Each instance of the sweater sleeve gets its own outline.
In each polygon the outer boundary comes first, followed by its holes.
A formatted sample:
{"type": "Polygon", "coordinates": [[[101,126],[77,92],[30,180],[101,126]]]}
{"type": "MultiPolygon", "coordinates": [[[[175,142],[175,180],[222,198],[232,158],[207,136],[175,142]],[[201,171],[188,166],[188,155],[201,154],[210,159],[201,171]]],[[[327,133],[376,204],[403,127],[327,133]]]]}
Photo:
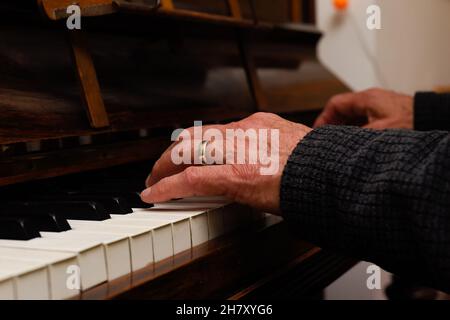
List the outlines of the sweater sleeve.
{"type": "Polygon", "coordinates": [[[448,132],[388,131],[373,131],[350,127],[337,127],[329,126],[314,130],[301,141],[290,157],[283,173],[280,195],[281,208],[285,218],[303,238],[325,249],[331,249],[362,260],[373,262],[396,274],[448,292],[450,291],[450,137],[448,132]]]}
{"type": "Polygon", "coordinates": [[[440,94],[429,92],[420,92],[415,94],[414,103],[414,128],[421,131],[440,130],[450,131],[450,94],[440,94]]]}

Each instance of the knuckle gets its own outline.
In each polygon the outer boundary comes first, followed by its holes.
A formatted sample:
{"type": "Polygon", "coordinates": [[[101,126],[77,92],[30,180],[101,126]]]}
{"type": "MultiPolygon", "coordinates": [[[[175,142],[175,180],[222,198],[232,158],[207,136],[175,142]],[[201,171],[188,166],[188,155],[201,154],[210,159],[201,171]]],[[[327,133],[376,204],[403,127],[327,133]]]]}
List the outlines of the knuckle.
{"type": "Polygon", "coordinates": [[[222,129],[234,129],[238,127],[239,127],[239,123],[235,121],[228,123],[227,125],[222,127],[222,129]]]}
{"type": "Polygon", "coordinates": [[[255,113],[249,117],[248,118],[248,119],[257,120],[261,120],[273,118],[274,115],[272,113],[262,112],[257,112],[255,113]]]}
{"type": "Polygon", "coordinates": [[[268,116],[268,113],[262,112],[258,112],[254,113],[251,117],[256,118],[262,118],[266,116],[267,114],[268,116]]]}
{"type": "Polygon", "coordinates": [[[270,122],[274,122],[282,118],[272,113],[264,112],[258,112],[253,114],[247,118],[243,120],[244,124],[245,124],[244,127],[250,124],[255,126],[262,125],[266,125],[270,122]]]}

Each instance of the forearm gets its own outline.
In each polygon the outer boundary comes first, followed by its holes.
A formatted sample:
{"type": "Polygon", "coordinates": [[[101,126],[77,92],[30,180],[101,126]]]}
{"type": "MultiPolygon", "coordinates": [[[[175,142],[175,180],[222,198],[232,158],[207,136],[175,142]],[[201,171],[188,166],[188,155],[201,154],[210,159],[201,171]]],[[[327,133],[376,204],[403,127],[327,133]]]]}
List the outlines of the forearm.
{"type": "Polygon", "coordinates": [[[363,260],[371,261],[400,275],[410,276],[444,289],[450,289],[450,163],[450,138],[446,132],[427,132],[391,131],[379,132],[347,127],[325,127],[313,131],[299,144],[291,156],[284,172],[281,189],[281,208],[286,219],[296,225],[302,237],[324,248],[330,248],[363,260]]]}
{"type": "Polygon", "coordinates": [[[450,131],[450,94],[440,94],[429,92],[420,92],[415,95],[414,102],[414,128],[421,131],[440,130],[450,131]]]}

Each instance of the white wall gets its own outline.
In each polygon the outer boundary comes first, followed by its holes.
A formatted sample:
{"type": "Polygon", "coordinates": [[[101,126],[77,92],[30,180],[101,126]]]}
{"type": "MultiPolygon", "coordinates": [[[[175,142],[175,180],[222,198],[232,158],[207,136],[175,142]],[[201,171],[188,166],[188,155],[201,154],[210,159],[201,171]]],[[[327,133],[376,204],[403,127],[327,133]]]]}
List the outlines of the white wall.
{"type": "Polygon", "coordinates": [[[431,90],[439,86],[450,86],[450,0],[349,0],[350,6],[346,12],[339,13],[333,8],[331,0],[317,0],[318,7],[317,14],[319,27],[325,34],[319,46],[319,57],[324,65],[355,90],[360,90],[370,87],[377,86],[409,93],[419,90],[431,90]],[[366,8],[372,4],[378,4],[382,10],[382,30],[369,31],[366,26],[366,8]]]}
{"type": "Polygon", "coordinates": [[[381,289],[377,289],[369,290],[367,286],[367,280],[369,276],[366,269],[373,264],[366,262],[361,262],[354,267],[338,279],[325,289],[324,296],[325,300],[386,300],[385,289],[391,282],[391,274],[381,270],[381,289]]]}

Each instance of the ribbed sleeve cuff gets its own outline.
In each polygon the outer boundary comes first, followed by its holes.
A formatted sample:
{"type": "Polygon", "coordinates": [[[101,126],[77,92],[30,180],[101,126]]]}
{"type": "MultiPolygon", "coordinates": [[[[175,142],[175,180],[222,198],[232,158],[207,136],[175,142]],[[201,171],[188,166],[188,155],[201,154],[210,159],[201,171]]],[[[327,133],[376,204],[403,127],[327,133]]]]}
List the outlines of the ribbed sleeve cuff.
{"type": "Polygon", "coordinates": [[[414,108],[414,129],[421,131],[442,130],[449,131],[450,129],[450,94],[440,94],[429,92],[420,92],[415,95],[414,108]]]}
{"type": "Polygon", "coordinates": [[[299,143],[289,158],[284,170],[281,183],[280,200],[282,214],[299,237],[320,247],[343,253],[365,261],[373,261],[386,269],[445,290],[449,290],[450,276],[450,214],[449,185],[450,179],[448,161],[450,157],[450,137],[447,131],[420,132],[409,130],[393,130],[377,131],[351,127],[328,126],[313,130],[299,143]]]}
{"type": "Polygon", "coordinates": [[[365,144],[371,137],[376,137],[379,133],[354,127],[334,126],[326,126],[311,131],[295,148],[288,161],[283,173],[280,194],[280,203],[283,216],[290,221],[296,222],[316,232],[312,237],[320,239],[322,233],[327,239],[336,232],[335,221],[339,218],[333,208],[338,207],[333,203],[336,194],[344,195],[341,190],[335,190],[338,180],[340,186],[345,186],[348,178],[348,170],[352,170],[351,159],[361,145],[365,144]],[[341,176],[343,180],[339,180],[341,176]]]}

